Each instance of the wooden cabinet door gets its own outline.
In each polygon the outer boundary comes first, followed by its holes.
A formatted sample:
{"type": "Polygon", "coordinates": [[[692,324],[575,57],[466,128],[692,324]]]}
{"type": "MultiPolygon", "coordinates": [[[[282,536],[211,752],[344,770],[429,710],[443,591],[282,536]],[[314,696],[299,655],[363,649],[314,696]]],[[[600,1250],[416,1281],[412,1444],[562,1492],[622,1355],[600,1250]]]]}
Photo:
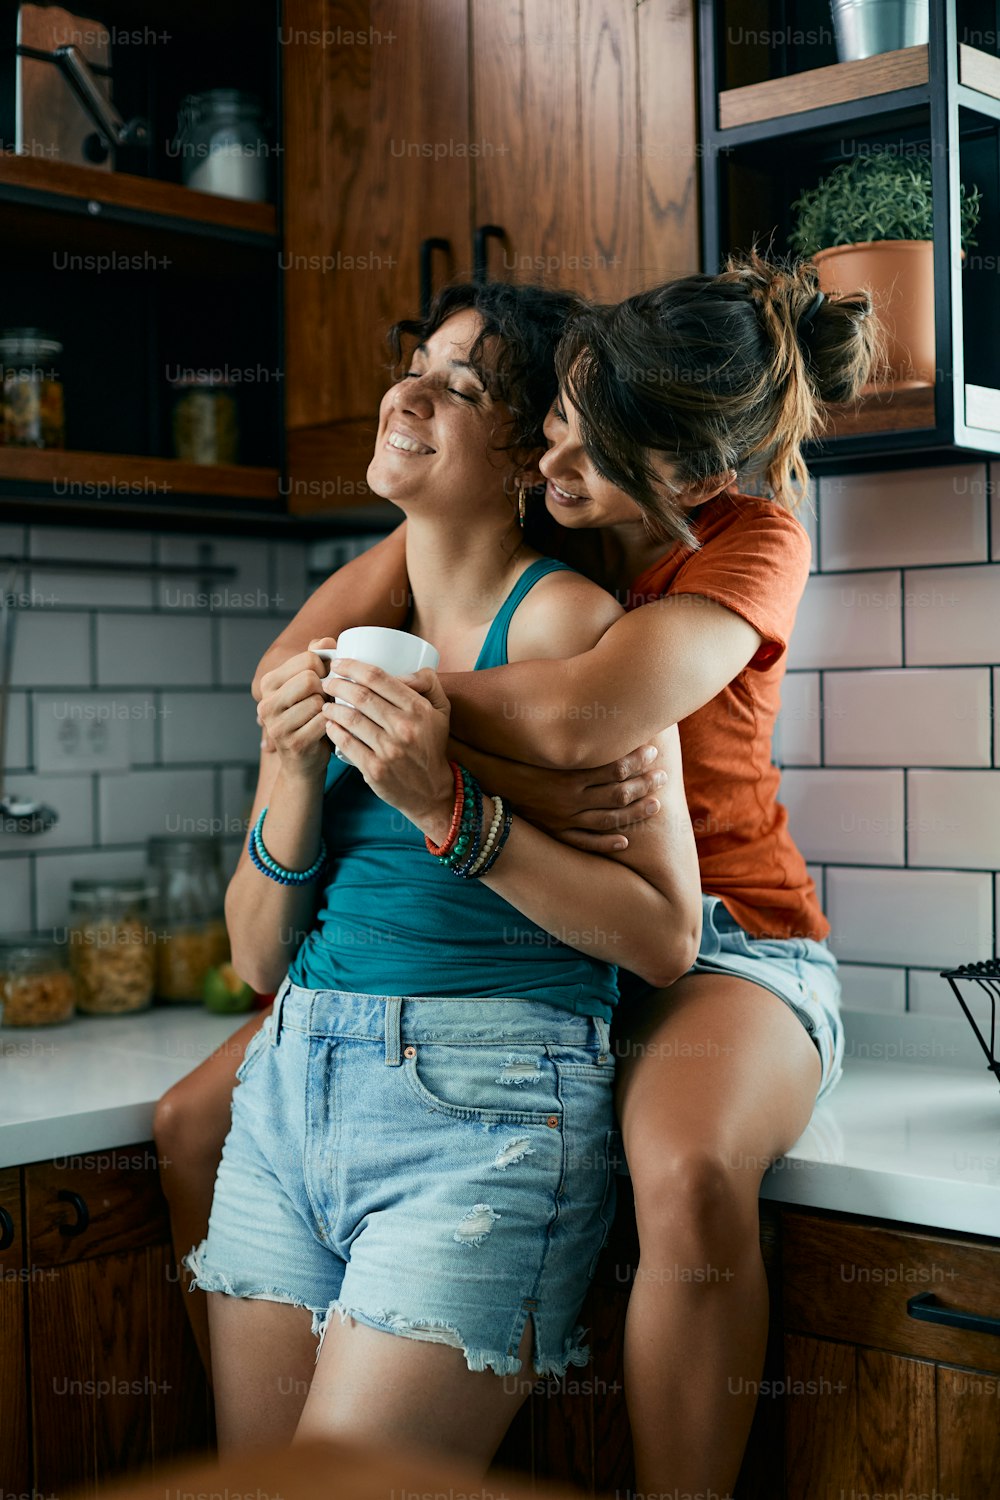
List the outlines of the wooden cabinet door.
{"type": "Polygon", "coordinates": [[[636,5],[634,0],[583,0],[571,6],[560,0],[471,0],[476,222],[502,227],[505,241],[490,250],[490,273],[498,277],[568,287],[596,300],[613,301],[646,286],[699,269],[695,136],[695,53],[693,3],[636,5]]]}
{"type": "Polygon", "coordinates": [[[471,268],[471,155],[469,131],[468,0],[287,0],[284,10],[285,161],[284,166],[284,252],[286,400],[289,509],[297,513],[325,511],[370,500],[364,478],[372,450],[379,402],[388,382],[385,333],[394,320],[419,313],[420,245],[431,236],[449,240],[452,255],[436,259],[436,284],[471,268]]]}
{"type": "Polygon", "coordinates": [[[21,1494],[31,1491],[27,1407],[27,1374],[25,1363],[26,1291],[30,1273],[25,1264],[20,1176],[18,1167],[0,1170],[0,1480],[3,1491],[21,1494]]]}
{"type": "Polygon", "coordinates": [[[154,1147],[142,1146],[24,1168],[28,1256],[32,1271],[28,1300],[34,1491],[60,1495],[70,1488],[93,1494],[112,1475],[143,1471],[183,1450],[207,1445],[210,1433],[208,1387],[187,1329],[181,1289],[169,1250],[166,1206],[158,1185],[154,1147]]]}

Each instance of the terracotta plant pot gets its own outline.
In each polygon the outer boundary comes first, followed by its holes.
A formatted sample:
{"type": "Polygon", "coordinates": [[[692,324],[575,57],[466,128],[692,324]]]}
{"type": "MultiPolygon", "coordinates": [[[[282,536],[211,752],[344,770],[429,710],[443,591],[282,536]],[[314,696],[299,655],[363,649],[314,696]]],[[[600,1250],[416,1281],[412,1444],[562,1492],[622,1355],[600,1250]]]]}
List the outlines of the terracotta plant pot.
{"type": "Polygon", "coordinates": [[[890,383],[897,388],[906,389],[934,386],[936,365],[934,280],[932,240],[884,240],[837,246],[819,251],[811,257],[818,270],[820,288],[827,293],[848,293],[864,288],[870,290],[875,310],[885,327],[890,383]]]}

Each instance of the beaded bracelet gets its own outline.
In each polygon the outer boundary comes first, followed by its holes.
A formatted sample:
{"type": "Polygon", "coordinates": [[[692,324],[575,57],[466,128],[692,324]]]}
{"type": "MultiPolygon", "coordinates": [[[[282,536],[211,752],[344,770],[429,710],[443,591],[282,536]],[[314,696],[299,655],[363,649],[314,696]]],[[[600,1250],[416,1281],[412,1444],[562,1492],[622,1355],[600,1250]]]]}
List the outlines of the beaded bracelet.
{"type": "Polygon", "coordinates": [[[253,865],[268,878],[279,884],[289,886],[302,886],[315,880],[321,873],[327,862],[327,849],[324,839],[320,839],[320,851],[314,863],[306,871],[291,871],[280,865],[267,851],[262,838],[262,828],[268,809],[266,805],[262,810],[250,836],[248,850],[253,865]]]}
{"type": "Polygon", "coordinates": [[[494,813],[488,833],[477,858],[467,872],[470,879],[478,876],[483,868],[495,844],[504,817],[504,807],[501,795],[494,794],[492,798],[494,809],[494,813]]]}
{"type": "Polygon", "coordinates": [[[450,866],[455,875],[464,878],[470,878],[472,868],[478,861],[481,855],[483,844],[483,817],[484,795],[478,783],[473,780],[472,797],[474,806],[472,826],[470,832],[470,846],[465,859],[450,866]]]}
{"type": "Polygon", "coordinates": [[[489,873],[503,849],[510,835],[514,813],[508,810],[505,815],[502,831],[492,852],[478,873],[480,878],[489,873]]]}
{"type": "Polygon", "coordinates": [[[437,856],[438,862],[449,868],[465,863],[467,854],[478,822],[481,826],[481,792],[476,781],[464,767],[460,767],[464,791],[464,796],[461,819],[458,834],[451,848],[446,854],[437,856]]]}
{"type": "Polygon", "coordinates": [[[459,833],[464,805],[465,787],[463,768],[453,761],[449,761],[449,766],[452,771],[455,787],[455,801],[451,823],[446,837],[442,845],[435,845],[427,835],[425,841],[428,852],[438,857],[442,857],[450,852],[459,833]]]}

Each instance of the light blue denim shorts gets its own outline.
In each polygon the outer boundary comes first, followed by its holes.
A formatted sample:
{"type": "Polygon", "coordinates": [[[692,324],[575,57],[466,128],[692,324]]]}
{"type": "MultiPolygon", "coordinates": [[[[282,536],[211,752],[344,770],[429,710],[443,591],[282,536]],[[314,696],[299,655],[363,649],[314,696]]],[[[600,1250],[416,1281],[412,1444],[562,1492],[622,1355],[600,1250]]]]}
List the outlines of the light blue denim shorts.
{"type": "MultiPolygon", "coordinates": [[[[841,987],[835,958],[826,942],[805,938],[760,938],[751,936],[736,920],[718,897],[703,894],[703,929],[699,953],[689,973],[724,973],[745,979],[773,993],[787,1005],[804,1025],[819,1053],[821,1064],[821,1084],[816,1098],[822,1098],[837,1084],[843,1072],[844,1036],[840,1003],[841,987]]],[[[639,1000],[643,987],[633,976],[622,976],[621,986],[623,998],[639,1000]]]]}
{"type": "Polygon", "coordinates": [[[382,997],[302,988],[285,981],[241,1064],[206,1239],[183,1258],[201,1289],[307,1307],[319,1343],[334,1312],[385,1332],[461,1348],[470,1370],[517,1373],[519,1343],[529,1316],[534,1322],[533,1362],[536,1373],[559,1376],[588,1359],[576,1318],[613,1218],[618,1139],[613,1114],[613,1064],[607,1023],[533,1000],[382,997]]]}

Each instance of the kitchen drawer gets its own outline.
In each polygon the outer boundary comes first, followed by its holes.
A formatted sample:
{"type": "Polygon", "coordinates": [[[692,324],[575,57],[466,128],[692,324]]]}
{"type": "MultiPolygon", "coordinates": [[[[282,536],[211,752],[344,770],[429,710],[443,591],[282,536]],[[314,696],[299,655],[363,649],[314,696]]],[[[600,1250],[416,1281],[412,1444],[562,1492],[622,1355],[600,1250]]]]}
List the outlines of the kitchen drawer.
{"type": "Polygon", "coordinates": [[[0,1170],[0,1248],[0,1272],[8,1274],[20,1271],[23,1265],[23,1227],[21,1205],[20,1169],[15,1167],[0,1170]]]}
{"type": "Polygon", "coordinates": [[[782,1255],[784,1325],[786,1332],[813,1336],[1000,1372],[1000,1243],[947,1238],[786,1212],[784,1221],[782,1255]],[[996,1320],[996,1333],[973,1331],[920,1320],[908,1313],[907,1303],[928,1293],[946,1310],[975,1313],[996,1320]]]}
{"type": "Polygon", "coordinates": [[[153,1143],[64,1158],[25,1167],[27,1241],[32,1266],[59,1266],[95,1256],[166,1242],[169,1238],[168,1208],[160,1190],[153,1143]]]}

